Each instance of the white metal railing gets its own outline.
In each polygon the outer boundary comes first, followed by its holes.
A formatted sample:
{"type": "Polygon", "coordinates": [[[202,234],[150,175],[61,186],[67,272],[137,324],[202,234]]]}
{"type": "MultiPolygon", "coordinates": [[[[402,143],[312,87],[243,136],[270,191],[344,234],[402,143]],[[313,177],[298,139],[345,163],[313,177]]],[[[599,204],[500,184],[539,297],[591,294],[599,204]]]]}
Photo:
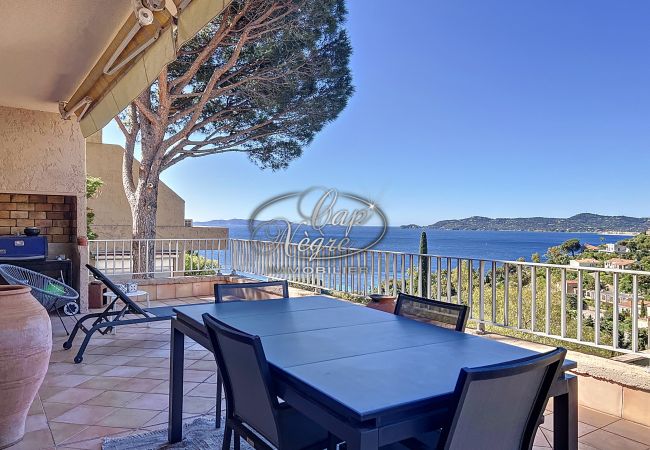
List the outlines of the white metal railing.
{"type": "Polygon", "coordinates": [[[281,245],[271,242],[231,239],[229,261],[236,272],[287,279],[291,282],[352,295],[365,296],[372,293],[396,294],[401,292],[468,305],[470,316],[480,330],[491,326],[612,350],[638,353],[650,348],[648,320],[650,301],[641,295],[641,288],[650,289],[650,272],[641,271],[569,266],[527,262],[469,258],[377,250],[350,249],[341,254],[325,248],[319,255],[325,259],[310,259],[311,254],[297,244],[281,245]],[[421,282],[420,273],[425,274],[421,282]]]}
{"type": "Polygon", "coordinates": [[[112,240],[93,240],[88,242],[89,260],[99,269],[112,276],[119,275],[138,277],[152,277],[217,274],[221,272],[226,264],[228,239],[150,239],[134,240],[130,239],[112,240]]]}
{"type": "Polygon", "coordinates": [[[258,277],[279,278],[302,285],[357,296],[379,293],[395,295],[400,292],[468,305],[470,318],[478,328],[497,327],[615,351],[640,353],[650,348],[648,317],[650,298],[644,297],[650,289],[650,272],[629,270],[579,267],[528,262],[470,258],[378,250],[347,249],[343,254],[326,248],[317,256],[294,244],[282,246],[272,242],[237,239],[170,239],[128,240],[95,240],[89,242],[89,257],[93,264],[111,276],[156,277],[213,274],[234,272],[258,277]]]}

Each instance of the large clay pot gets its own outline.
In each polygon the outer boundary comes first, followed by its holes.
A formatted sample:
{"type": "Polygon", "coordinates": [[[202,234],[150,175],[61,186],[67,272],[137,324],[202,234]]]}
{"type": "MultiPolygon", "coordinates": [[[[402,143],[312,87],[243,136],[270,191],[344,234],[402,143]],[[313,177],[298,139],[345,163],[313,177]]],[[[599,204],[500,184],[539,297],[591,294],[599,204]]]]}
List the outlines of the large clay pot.
{"type": "Polygon", "coordinates": [[[30,293],[30,288],[22,286],[0,286],[0,450],[23,438],[27,413],[41,385],[47,371],[52,345],[52,334],[50,318],[46,311],[30,293]]]}

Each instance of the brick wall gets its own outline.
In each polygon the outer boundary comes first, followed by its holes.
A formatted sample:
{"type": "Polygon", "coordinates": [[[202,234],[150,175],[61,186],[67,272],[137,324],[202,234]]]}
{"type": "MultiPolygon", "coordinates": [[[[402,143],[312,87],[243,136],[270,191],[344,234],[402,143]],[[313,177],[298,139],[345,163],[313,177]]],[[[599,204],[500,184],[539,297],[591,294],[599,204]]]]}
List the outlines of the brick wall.
{"type": "Polygon", "coordinates": [[[77,233],[76,226],[76,197],[57,195],[44,195],[10,194],[0,193],[0,235],[23,233],[24,227],[35,226],[41,228],[41,235],[48,236],[48,243],[64,243],[75,242],[77,233]]]}

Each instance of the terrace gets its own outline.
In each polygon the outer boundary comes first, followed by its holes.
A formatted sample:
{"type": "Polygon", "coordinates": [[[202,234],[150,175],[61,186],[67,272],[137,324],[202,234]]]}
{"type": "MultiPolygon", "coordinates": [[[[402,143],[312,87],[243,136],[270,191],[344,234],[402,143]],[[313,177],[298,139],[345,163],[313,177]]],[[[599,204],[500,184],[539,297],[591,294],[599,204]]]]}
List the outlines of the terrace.
{"type": "MultiPolygon", "coordinates": [[[[187,39],[226,6],[226,2],[198,0],[172,2],[176,7],[155,12],[157,31],[143,27],[125,49],[129,52],[144,42],[156,42],[109,74],[103,71],[136,21],[130,1],[104,2],[103,9],[86,11],[73,2],[42,2],[38,0],[17,2],[6,8],[0,38],[11,47],[0,49],[1,56],[9,61],[19,50],[22,58],[0,76],[0,131],[2,176],[0,180],[0,235],[20,233],[25,226],[41,226],[49,240],[49,255],[64,255],[71,268],[71,283],[79,292],[81,313],[89,312],[89,274],[84,265],[90,263],[118,282],[137,282],[151,304],[139,299],[141,306],[181,306],[213,301],[213,284],[240,278],[289,280],[293,297],[321,294],[357,303],[349,308],[362,308],[369,294],[395,296],[401,292],[467,306],[469,313],[467,333],[539,352],[558,345],[569,348],[568,358],[578,363],[571,371],[579,380],[578,413],[578,449],[650,449],[650,375],[648,368],[650,337],[647,304],[640,289],[650,278],[650,272],[576,265],[556,266],[547,264],[369,250],[353,251],[336,259],[308,259],[294,243],[286,252],[273,243],[229,238],[224,230],[196,238],[173,237],[136,241],[129,239],[93,240],[86,246],[81,230],[86,230],[86,138],[93,136],[149,84],[164,65],[176,57],[169,51],[176,48],[176,25],[187,39]],[[27,34],[22,24],[30,17],[29,48],[17,45],[27,34]],[[61,76],[61,55],[66,56],[67,75],[61,76]]],[[[67,337],[56,315],[52,319],[53,346],[45,378],[28,413],[25,437],[10,449],[101,449],[103,439],[168,428],[169,410],[171,336],[169,321],[122,326],[115,334],[94,335],[80,364],[73,363],[80,339],[68,351],[61,348],[67,337]]],[[[189,423],[200,417],[215,417],[216,380],[214,356],[199,343],[188,339],[184,345],[183,420],[189,423]]],[[[552,448],[554,433],[552,401],[534,441],[535,448],[552,448]]]]}
{"type": "MultiPolygon", "coordinates": [[[[579,448],[611,449],[616,448],[644,449],[649,447],[650,425],[648,414],[650,376],[646,367],[619,361],[646,359],[645,342],[628,338],[615,342],[603,331],[596,337],[586,318],[604,317],[612,311],[586,305],[583,311],[582,335],[577,339],[577,318],[570,313],[571,284],[561,283],[569,277],[581,278],[609,274],[603,270],[517,262],[477,261],[436,256],[374,251],[365,251],[348,259],[322,264],[301,262],[290,255],[285,263],[302,269],[288,276],[292,283],[290,297],[313,295],[314,291],[358,301],[370,293],[390,293],[404,285],[406,290],[418,294],[419,285],[409,278],[421,260],[428,260],[431,297],[471,305],[468,333],[538,351],[549,350],[543,343],[574,348],[567,357],[578,362],[579,390],[579,448]],[[537,292],[540,301],[535,308],[530,309],[532,292],[537,292]],[[506,304],[509,312],[506,316],[495,305],[506,304]],[[554,313],[556,309],[565,313],[564,322],[554,313]],[[504,268],[504,277],[489,278],[504,268]],[[451,267],[453,275],[448,282],[446,268],[451,267]],[[493,289],[489,279],[500,279],[493,289]],[[552,315],[546,313],[546,304],[551,304],[552,315]],[[550,287],[544,281],[550,273],[550,287]]],[[[58,448],[100,448],[103,437],[128,435],[166,428],[169,414],[170,338],[168,322],[121,327],[115,334],[93,338],[81,364],[74,364],[72,359],[79,342],[68,352],[60,347],[66,336],[58,322],[53,320],[55,340],[48,375],[30,412],[28,431],[24,442],[14,448],[34,448],[35,442],[58,448]]],[[[169,248],[179,248],[181,254],[189,250],[212,261],[213,272],[258,278],[277,277],[283,254],[274,252],[270,244],[245,240],[215,241],[159,240],[154,244],[158,254],[169,248]]],[[[187,423],[201,416],[213,417],[215,411],[215,358],[199,344],[190,341],[185,343],[184,419],[187,423]]],[[[185,291],[184,280],[197,292],[213,284],[208,275],[196,276],[207,266],[184,266],[175,271],[161,259],[153,259],[155,266],[144,268],[153,278],[152,284],[140,287],[149,291],[152,306],[195,304],[213,300],[213,295],[175,296],[185,291]],[[176,290],[161,289],[161,286],[176,286],[176,290]]],[[[114,263],[122,257],[121,247],[133,248],[131,241],[92,241],[89,246],[90,258],[99,267],[104,267],[114,280],[131,280],[129,267],[114,263]]],[[[553,448],[553,423],[549,415],[537,435],[534,448],[553,448]]],[[[650,274],[615,271],[612,276],[644,277],[650,274]]],[[[647,329],[647,322],[639,317],[635,330],[647,329]]],[[[586,294],[578,285],[575,295],[581,300],[586,294]]],[[[552,402],[545,414],[552,414],[552,402]]],[[[614,317],[614,326],[621,328],[614,317]]]]}
{"type": "MultiPolygon", "coordinates": [[[[71,352],[62,350],[61,345],[67,338],[58,320],[53,320],[54,344],[48,374],[29,412],[26,435],[22,442],[10,448],[15,449],[57,448],[100,449],[104,437],[126,436],[167,427],[169,399],[169,323],[124,326],[116,334],[93,338],[82,364],[73,364],[74,347],[71,352]]],[[[582,376],[580,380],[579,433],[579,449],[646,449],[650,447],[650,428],[640,423],[642,411],[649,404],[643,399],[635,399],[629,395],[629,389],[616,384],[582,376]],[[624,399],[617,389],[626,392],[624,402],[636,402],[622,415],[616,404],[624,399]]],[[[212,354],[196,343],[187,342],[185,346],[184,419],[187,423],[201,416],[213,417],[215,410],[215,363],[212,354]]],[[[540,429],[535,440],[535,449],[552,448],[553,436],[552,420],[547,419],[540,429]]],[[[152,306],[192,304],[213,300],[212,296],[184,298],[152,301],[152,306]]],[[[542,346],[489,333],[488,337],[540,350],[542,346]]],[[[584,362],[598,363],[597,357],[585,357],[571,351],[568,357],[579,361],[579,370],[584,362]]],[[[641,372],[632,372],[622,363],[608,362],[602,366],[620,370],[638,377],[641,372]]],[[[292,288],[290,296],[310,295],[310,291],[292,288]]],[[[551,414],[552,403],[544,415],[551,414]]]]}

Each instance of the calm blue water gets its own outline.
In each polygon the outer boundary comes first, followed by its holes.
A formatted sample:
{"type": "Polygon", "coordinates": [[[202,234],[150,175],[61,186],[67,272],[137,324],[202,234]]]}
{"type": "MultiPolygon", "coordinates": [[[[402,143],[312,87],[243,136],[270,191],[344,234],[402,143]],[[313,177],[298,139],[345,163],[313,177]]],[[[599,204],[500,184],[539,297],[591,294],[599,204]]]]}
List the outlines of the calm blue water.
{"type": "MultiPolygon", "coordinates": [[[[568,239],[578,238],[582,244],[589,243],[593,245],[616,242],[630,236],[614,235],[603,235],[591,233],[524,232],[500,231],[460,231],[426,230],[428,241],[428,253],[437,255],[479,259],[514,260],[523,256],[529,261],[533,253],[537,252],[543,257],[549,247],[557,245],[568,239]]],[[[398,227],[390,227],[382,240],[373,248],[379,250],[388,250],[415,253],[419,252],[419,240],[422,229],[402,229],[398,227]]],[[[373,239],[380,231],[379,227],[357,227],[351,232],[352,247],[362,246],[373,239]]],[[[250,235],[247,226],[230,226],[230,238],[249,239],[250,235]]],[[[338,237],[343,236],[343,228],[328,228],[327,236],[338,237]]],[[[302,236],[298,236],[293,241],[297,242],[302,236]]]]}

